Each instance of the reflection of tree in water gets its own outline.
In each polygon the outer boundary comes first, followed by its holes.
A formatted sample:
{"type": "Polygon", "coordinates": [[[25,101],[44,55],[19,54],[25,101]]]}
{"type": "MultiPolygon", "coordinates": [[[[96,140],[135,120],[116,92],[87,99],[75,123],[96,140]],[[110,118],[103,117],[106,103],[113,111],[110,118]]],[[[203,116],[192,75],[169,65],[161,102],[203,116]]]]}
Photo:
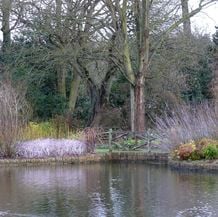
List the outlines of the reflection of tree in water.
{"type": "MultiPolygon", "coordinates": [[[[1,190],[0,201],[13,201],[14,204],[22,203],[23,207],[31,205],[31,210],[35,210],[39,214],[47,213],[52,214],[56,213],[60,216],[64,216],[72,211],[76,213],[88,208],[88,204],[93,200],[88,196],[95,193],[99,184],[100,166],[96,165],[92,166],[71,167],[67,166],[63,167],[34,167],[12,168],[4,172],[0,181],[1,186],[5,187],[1,190]],[[6,175],[10,172],[10,176],[6,175]],[[11,198],[4,198],[7,196],[11,198]],[[24,195],[21,195],[22,191],[24,195]]],[[[100,197],[99,195],[95,195],[96,197],[100,197]]],[[[96,202],[96,200],[92,202],[96,202]]]]}
{"type": "MultiPolygon", "coordinates": [[[[155,202],[154,199],[158,191],[160,186],[156,186],[156,181],[161,180],[161,172],[156,168],[158,167],[147,166],[143,164],[127,164],[115,165],[117,164],[110,166],[110,197],[112,206],[112,210],[115,216],[139,217],[150,216],[157,216],[154,211],[156,209],[157,213],[157,206],[154,210],[155,202]]],[[[161,192],[157,195],[157,196],[161,196],[161,192]]]]}
{"type": "Polygon", "coordinates": [[[2,173],[2,169],[0,169],[0,196],[1,194],[0,199],[0,205],[3,204],[3,199],[2,201],[3,197],[5,200],[10,200],[11,196],[12,194],[13,196],[13,193],[12,184],[15,177],[14,178],[14,173],[12,172],[10,168],[5,168],[4,171],[4,173],[2,173]]]}
{"type": "Polygon", "coordinates": [[[180,196],[184,198],[188,198],[189,203],[187,204],[190,210],[191,211],[194,207],[198,207],[199,210],[196,210],[196,212],[201,212],[199,213],[203,216],[207,214],[208,215],[207,213],[200,213],[208,210],[208,212],[213,211],[213,207],[217,207],[218,196],[217,191],[218,188],[217,177],[216,175],[203,173],[187,172],[183,171],[185,172],[178,172],[174,173],[176,184],[175,182],[176,188],[176,193],[180,195],[180,196]],[[203,205],[204,209],[200,209],[203,205]]]}
{"type": "MultiPolygon", "coordinates": [[[[5,185],[7,182],[9,187],[13,190],[10,191],[10,199],[15,203],[22,203],[22,207],[26,207],[26,212],[28,212],[28,207],[31,203],[31,210],[41,215],[46,213],[50,215],[66,216],[66,213],[71,213],[72,216],[77,216],[79,215],[101,217],[110,215],[109,213],[113,212],[114,216],[135,216],[140,217],[144,215],[149,207],[145,203],[144,191],[149,193],[146,185],[150,183],[149,174],[146,175],[146,182],[142,181],[145,177],[142,166],[138,168],[130,166],[111,165],[107,166],[93,165],[88,166],[58,167],[53,166],[47,167],[27,167],[12,169],[10,171],[10,176],[4,176],[4,181],[0,184],[5,185]],[[17,194],[23,192],[22,196],[17,194]]],[[[5,188],[5,194],[9,193],[8,192],[7,188],[5,188]]]]}
{"type": "Polygon", "coordinates": [[[188,192],[192,192],[194,190],[193,187],[193,186],[197,184],[200,189],[209,193],[213,193],[214,191],[214,190],[218,189],[218,183],[217,183],[215,175],[211,174],[191,173],[186,172],[188,173],[177,173],[177,175],[176,175],[178,183],[182,184],[184,186],[185,184],[186,189],[188,192]]]}
{"type": "Polygon", "coordinates": [[[199,207],[204,203],[212,200],[211,207],[217,207],[215,203],[218,199],[217,191],[218,187],[216,181],[217,177],[208,175],[180,173],[172,172],[166,168],[159,168],[142,164],[104,164],[106,165],[57,166],[23,167],[4,169],[0,168],[0,184],[1,188],[0,197],[0,211],[8,209],[12,212],[29,213],[41,216],[61,216],[102,217],[106,216],[125,217],[163,216],[177,216],[175,211],[172,215],[172,210],[176,211],[191,210],[194,206],[199,207]],[[9,202],[11,207],[6,207],[9,202]]]}
{"type": "MultiPolygon", "coordinates": [[[[60,216],[65,216],[67,212],[72,214],[69,216],[88,216],[88,212],[91,216],[100,217],[106,216],[106,202],[104,199],[104,194],[100,194],[107,185],[105,181],[107,178],[105,168],[98,165],[93,166],[70,167],[62,167],[54,168],[54,171],[49,168],[44,169],[44,168],[36,171],[32,169],[25,174],[25,186],[29,186],[31,190],[32,188],[31,181],[35,182],[37,187],[40,187],[45,192],[42,199],[36,200],[35,207],[38,211],[42,207],[46,207],[47,210],[42,210],[42,213],[46,211],[46,213],[56,213],[60,216]],[[40,178],[43,177],[43,180],[40,178]]],[[[39,198],[42,196],[39,194],[39,198]]]]}

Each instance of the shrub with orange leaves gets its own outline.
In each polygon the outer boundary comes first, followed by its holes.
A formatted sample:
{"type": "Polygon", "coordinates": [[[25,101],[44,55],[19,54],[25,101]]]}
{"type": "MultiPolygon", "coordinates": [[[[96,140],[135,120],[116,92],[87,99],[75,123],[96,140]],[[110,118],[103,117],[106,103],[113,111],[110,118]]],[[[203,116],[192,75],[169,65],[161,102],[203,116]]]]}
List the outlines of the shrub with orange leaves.
{"type": "Polygon", "coordinates": [[[196,146],[194,142],[195,141],[190,141],[189,143],[185,144],[179,146],[177,150],[175,150],[176,156],[175,156],[177,159],[186,160],[190,159],[192,155],[195,151],[196,150],[196,146]]]}

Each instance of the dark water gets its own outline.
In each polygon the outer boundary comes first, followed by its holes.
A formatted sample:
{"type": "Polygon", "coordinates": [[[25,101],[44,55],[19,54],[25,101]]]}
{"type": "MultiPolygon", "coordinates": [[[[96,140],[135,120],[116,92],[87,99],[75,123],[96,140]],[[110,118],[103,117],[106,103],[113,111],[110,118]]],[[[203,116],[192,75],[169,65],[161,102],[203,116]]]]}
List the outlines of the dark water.
{"type": "Polygon", "coordinates": [[[165,167],[155,166],[140,164],[116,164],[106,165],[59,166],[25,167],[0,168],[0,216],[10,217],[17,216],[31,217],[42,216],[49,216],[53,217],[60,216],[66,217],[70,216],[81,217],[137,217],[214,217],[218,216],[218,175],[208,174],[190,173],[170,171],[165,167]]]}

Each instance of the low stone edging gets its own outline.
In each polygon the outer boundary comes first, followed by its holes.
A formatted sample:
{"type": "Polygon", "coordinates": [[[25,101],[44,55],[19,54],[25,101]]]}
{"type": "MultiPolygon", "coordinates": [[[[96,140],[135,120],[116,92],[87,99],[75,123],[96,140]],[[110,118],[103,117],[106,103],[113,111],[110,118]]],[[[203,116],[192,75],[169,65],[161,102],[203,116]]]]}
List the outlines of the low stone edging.
{"type": "Polygon", "coordinates": [[[111,160],[113,162],[148,162],[164,164],[168,164],[168,153],[162,153],[144,152],[131,152],[125,151],[127,152],[112,152],[110,161],[111,160]]]}
{"type": "Polygon", "coordinates": [[[167,164],[168,162],[168,154],[166,153],[156,153],[136,152],[111,152],[113,153],[97,154],[89,154],[84,156],[72,157],[58,157],[54,158],[34,159],[0,159],[0,166],[13,165],[27,165],[32,164],[36,165],[45,164],[84,164],[89,163],[110,162],[151,162],[156,163],[167,164]]]}
{"type": "Polygon", "coordinates": [[[108,156],[104,155],[90,155],[92,154],[84,156],[76,157],[56,157],[52,158],[36,159],[18,159],[20,158],[14,159],[0,159],[0,166],[15,165],[32,165],[51,164],[78,164],[93,163],[104,162],[108,161],[108,156]]]}
{"type": "Polygon", "coordinates": [[[85,164],[109,162],[145,162],[154,164],[158,164],[169,165],[170,169],[181,170],[197,171],[206,172],[218,172],[218,160],[210,161],[212,160],[202,161],[179,161],[170,159],[168,153],[164,153],[142,152],[132,152],[124,151],[118,152],[119,151],[115,152],[100,154],[89,154],[84,156],[70,157],[58,157],[54,158],[36,159],[0,159],[0,166],[4,166],[17,165],[15,166],[24,165],[32,165],[55,164],[59,165],[64,164],[85,164]]]}
{"type": "Polygon", "coordinates": [[[218,160],[214,160],[196,161],[179,161],[170,159],[168,163],[168,164],[171,169],[182,170],[196,171],[207,172],[218,172],[218,160]]]}

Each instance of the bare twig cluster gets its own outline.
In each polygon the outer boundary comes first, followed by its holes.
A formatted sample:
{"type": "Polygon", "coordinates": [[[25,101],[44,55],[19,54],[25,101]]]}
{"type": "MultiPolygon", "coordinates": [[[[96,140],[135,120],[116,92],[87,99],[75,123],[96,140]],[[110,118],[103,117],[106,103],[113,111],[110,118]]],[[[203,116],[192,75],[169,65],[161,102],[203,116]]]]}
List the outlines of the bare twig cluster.
{"type": "Polygon", "coordinates": [[[22,127],[25,124],[28,117],[28,108],[24,95],[21,94],[9,84],[0,84],[0,155],[9,157],[13,155],[14,153],[14,145],[15,143],[18,139],[20,135],[22,127]]]}
{"type": "Polygon", "coordinates": [[[102,131],[102,129],[100,128],[94,128],[88,127],[84,129],[82,135],[83,138],[82,139],[87,145],[87,152],[90,153],[94,152],[95,148],[99,135],[101,135],[102,131]]]}

